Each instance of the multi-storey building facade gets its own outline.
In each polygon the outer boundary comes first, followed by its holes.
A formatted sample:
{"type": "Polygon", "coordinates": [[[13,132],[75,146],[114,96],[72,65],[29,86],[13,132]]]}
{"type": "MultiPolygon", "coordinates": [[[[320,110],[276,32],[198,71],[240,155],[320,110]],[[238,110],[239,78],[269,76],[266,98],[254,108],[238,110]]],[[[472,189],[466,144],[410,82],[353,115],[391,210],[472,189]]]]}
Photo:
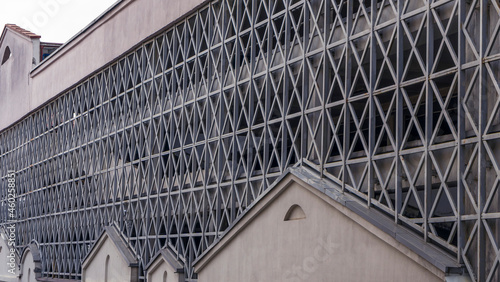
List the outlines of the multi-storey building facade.
{"type": "Polygon", "coordinates": [[[42,258],[42,277],[81,278],[81,262],[105,226],[115,223],[139,258],[140,279],[145,279],[145,267],[163,246],[170,245],[184,261],[187,281],[196,280],[192,264],[289,166],[312,166],[323,177],[339,184],[343,193],[350,194],[451,255],[464,266],[473,281],[495,281],[499,280],[500,202],[498,188],[500,176],[500,42],[500,4],[495,0],[426,1],[248,0],[194,1],[181,3],[174,13],[164,4],[142,1],[121,1],[80,34],[30,71],[28,105],[4,119],[0,133],[1,221],[8,222],[7,171],[15,171],[17,186],[17,246],[20,250],[36,239],[42,258]],[[123,18],[132,14],[130,24],[123,18]]]}

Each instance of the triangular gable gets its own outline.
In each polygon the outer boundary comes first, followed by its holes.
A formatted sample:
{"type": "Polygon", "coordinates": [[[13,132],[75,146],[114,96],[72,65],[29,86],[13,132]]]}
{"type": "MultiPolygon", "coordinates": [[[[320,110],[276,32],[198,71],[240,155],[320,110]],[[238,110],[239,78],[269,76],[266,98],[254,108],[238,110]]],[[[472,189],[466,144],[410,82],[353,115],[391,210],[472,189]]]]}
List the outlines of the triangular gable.
{"type": "Polygon", "coordinates": [[[42,37],[41,36],[22,28],[14,24],[6,24],[0,36],[0,46],[2,45],[4,37],[5,37],[7,32],[10,31],[19,35],[27,39],[28,40],[39,39],[42,37]]]}
{"type": "Polygon", "coordinates": [[[155,281],[159,279],[162,279],[164,275],[170,276],[169,281],[184,281],[184,261],[177,257],[175,253],[170,246],[166,246],[166,247],[160,250],[153,258],[150,263],[146,266],[148,281],[155,281]]]}
{"type": "Polygon", "coordinates": [[[37,242],[33,240],[29,245],[25,247],[22,253],[20,261],[20,265],[21,267],[19,273],[20,281],[27,279],[22,277],[27,275],[29,276],[33,275],[35,278],[35,280],[39,280],[41,278],[42,264],[41,256],[37,242]]]}
{"type": "Polygon", "coordinates": [[[303,187],[333,206],[346,208],[339,211],[362,226],[369,232],[377,232],[383,235],[385,242],[397,249],[401,245],[412,252],[400,251],[405,255],[425,267],[429,265],[445,274],[461,274],[465,272],[465,268],[456,262],[454,258],[436,247],[426,242],[421,238],[404,227],[395,223],[388,217],[375,209],[371,209],[349,194],[341,193],[340,185],[326,178],[321,178],[317,172],[312,169],[301,167],[288,169],[264,194],[254,201],[250,208],[231,225],[226,232],[193,263],[196,273],[200,271],[213,259],[254,220],[258,217],[260,213],[284,192],[292,183],[299,183],[303,187]]]}
{"type": "Polygon", "coordinates": [[[184,262],[180,259],[178,259],[174,253],[174,252],[170,246],[167,246],[159,251],[153,258],[150,263],[145,267],[148,271],[153,269],[151,269],[158,260],[163,259],[169,266],[173,272],[178,273],[183,273],[184,271],[184,262]]]}
{"type": "Polygon", "coordinates": [[[109,226],[106,226],[96,242],[95,242],[87,256],[83,259],[82,267],[84,270],[89,263],[90,263],[101,247],[107,239],[111,240],[114,245],[119,251],[122,257],[125,261],[129,267],[138,267],[139,263],[136,256],[121,235],[117,228],[113,225],[109,226]]]}

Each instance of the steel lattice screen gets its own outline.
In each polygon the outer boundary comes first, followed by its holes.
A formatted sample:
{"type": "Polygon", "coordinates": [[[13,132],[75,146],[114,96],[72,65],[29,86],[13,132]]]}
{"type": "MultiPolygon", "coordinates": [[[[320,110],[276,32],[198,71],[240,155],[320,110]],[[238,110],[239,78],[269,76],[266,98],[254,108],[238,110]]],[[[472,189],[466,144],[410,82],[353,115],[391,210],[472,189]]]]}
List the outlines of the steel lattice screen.
{"type": "Polygon", "coordinates": [[[170,243],[186,261],[189,279],[195,278],[190,264],[289,166],[305,162],[341,184],[344,190],[360,198],[463,260],[476,281],[496,281],[499,276],[500,212],[498,190],[500,175],[500,41],[500,7],[497,0],[424,1],[420,0],[398,1],[285,0],[245,1],[222,0],[208,3],[175,25],[103,69],[41,109],[0,134],[0,167],[2,175],[2,221],[6,221],[6,174],[9,169],[16,170],[18,185],[18,247],[24,247],[34,238],[39,242],[43,260],[43,275],[58,277],[80,277],[80,262],[104,226],[115,221],[141,258],[142,268],[163,245],[170,243]]]}

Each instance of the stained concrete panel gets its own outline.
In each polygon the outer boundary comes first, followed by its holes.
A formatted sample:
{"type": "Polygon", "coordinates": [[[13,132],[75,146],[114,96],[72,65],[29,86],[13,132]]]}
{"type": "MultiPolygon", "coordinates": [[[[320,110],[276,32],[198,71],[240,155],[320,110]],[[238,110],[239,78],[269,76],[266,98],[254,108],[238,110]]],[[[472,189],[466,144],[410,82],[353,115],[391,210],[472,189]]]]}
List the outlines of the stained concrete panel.
{"type": "Polygon", "coordinates": [[[108,237],[105,237],[103,243],[99,246],[97,246],[96,253],[84,267],[82,273],[82,281],[87,282],[114,282],[131,281],[132,271],[118,249],[108,237]]]}
{"type": "Polygon", "coordinates": [[[152,260],[146,267],[147,273],[147,281],[179,282],[185,282],[184,269],[184,262],[177,258],[176,254],[173,252],[171,247],[166,247],[161,249],[152,260]]]}
{"type": "Polygon", "coordinates": [[[4,129],[35,109],[63,92],[94,72],[108,64],[134,47],[140,42],[174,22],[193,9],[205,2],[204,0],[164,1],[138,0],[122,0],[73,39],[69,41],[49,58],[33,69],[33,52],[39,45],[39,39],[33,45],[25,39],[7,35],[0,49],[0,57],[7,45],[11,47],[13,57],[4,66],[0,67],[0,105],[6,105],[0,108],[0,130],[4,129]]]}
{"type": "Polygon", "coordinates": [[[294,183],[266,207],[231,240],[200,269],[196,264],[195,269],[199,272],[198,281],[318,281],[444,281],[444,273],[423,262],[418,263],[405,254],[408,250],[403,247],[395,248],[362,226],[363,221],[355,222],[331,205],[296,183],[294,183]],[[301,207],[306,218],[284,221],[285,215],[294,204],[301,207]]]}
{"type": "Polygon", "coordinates": [[[7,29],[0,46],[0,58],[4,55],[6,48],[10,48],[11,52],[10,58],[0,65],[0,130],[11,124],[14,121],[20,118],[30,110],[31,110],[30,103],[31,87],[30,82],[29,73],[32,68],[34,55],[33,51],[34,45],[39,44],[38,38],[32,42],[32,40],[7,29]]]}
{"type": "Polygon", "coordinates": [[[180,1],[172,0],[162,1],[140,0],[123,0],[117,7],[103,17],[83,34],[75,39],[32,72],[33,84],[32,108],[39,106],[48,100],[121,55],[149,36],[175,21],[185,14],[204,2],[203,0],[186,0],[180,1]]]}
{"type": "Polygon", "coordinates": [[[179,282],[184,281],[184,275],[180,273],[177,273],[174,271],[172,269],[164,260],[160,258],[157,263],[148,273],[147,278],[148,276],[148,281],[169,282],[179,282]]]}

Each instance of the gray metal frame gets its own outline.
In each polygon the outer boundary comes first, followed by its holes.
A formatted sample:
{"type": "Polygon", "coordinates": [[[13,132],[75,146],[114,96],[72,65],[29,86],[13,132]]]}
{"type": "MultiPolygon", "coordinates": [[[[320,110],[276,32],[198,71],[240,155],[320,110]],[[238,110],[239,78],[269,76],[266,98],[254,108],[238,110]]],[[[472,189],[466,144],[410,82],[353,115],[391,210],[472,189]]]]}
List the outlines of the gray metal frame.
{"type": "Polygon", "coordinates": [[[16,170],[18,190],[18,247],[23,248],[34,238],[40,243],[43,276],[79,278],[81,261],[105,225],[115,222],[141,258],[141,270],[161,247],[169,242],[185,260],[188,280],[197,278],[190,264],[289,166],[306,163],[341,185],[342,191],[355,195],[369,206],[384,212],[397,223],[410,227],[423,238],[456,255],[457,261],[464,262],[474,281],[498,281],[499,275],[500,217],[498,187],[500,180],[500,38],[500,6],[497,0],[422,1],[260,0],[222,0],[208,3],[160,34],[91,76],[50,103],[0,134],[1,220],[7,222],[6,204],[7,170],[16,170]]]}

